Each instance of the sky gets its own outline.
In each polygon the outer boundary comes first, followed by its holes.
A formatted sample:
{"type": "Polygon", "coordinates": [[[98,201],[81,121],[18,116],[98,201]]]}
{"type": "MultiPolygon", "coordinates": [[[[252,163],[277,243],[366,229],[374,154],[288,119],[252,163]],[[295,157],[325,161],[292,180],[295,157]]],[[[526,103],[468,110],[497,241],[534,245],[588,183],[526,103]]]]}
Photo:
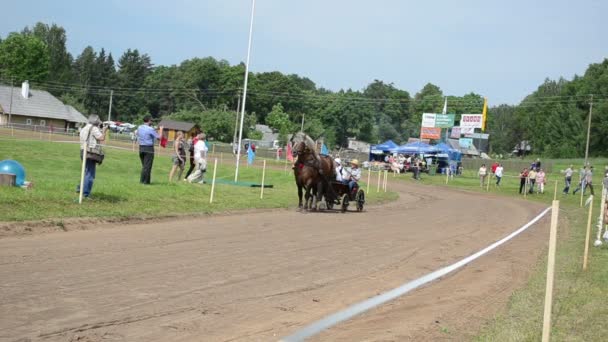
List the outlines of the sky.
{"type": "MultiPolygon", "coordinates": [[[[460,96],[472,92],[488,97],[490,105],[505,103],[516,104],[533,91],[547,78],[572,78],[575,74],[582,75],[590,63],[598,63],[608,56],[608,21],[604,17],[608,10],[608,1],[602,0],[459,0],[374,0],[256,0],[250,70],[254,72],[276,71],[311,78],[318,86],[333,90],[346,89],[360,90],[376,79],[391,83],[413,95],[429,82],[439,86],[446,95],[460,96]]],[[[25,1],[8,1],[2,5],[3,17],[0,21],[0,36],[5,37],[8,33],[39,22],[55,23],[65,28],[68,36],[68,49],[75,57],[88,45],[111,52],[116,60],[129,47],[150,55],[155,66],[177,64],[186,59],[211,56],[235,64],[246,60],[251,0],[108,0],[100,1],[78,0],[29,0],[25,1]]]]}

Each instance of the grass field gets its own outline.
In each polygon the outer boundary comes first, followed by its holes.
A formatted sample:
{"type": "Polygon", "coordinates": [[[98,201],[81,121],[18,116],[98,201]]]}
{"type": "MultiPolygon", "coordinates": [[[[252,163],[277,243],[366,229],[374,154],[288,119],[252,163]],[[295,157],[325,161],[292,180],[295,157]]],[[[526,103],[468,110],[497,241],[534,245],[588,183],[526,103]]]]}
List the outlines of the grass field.
{"type": "MultiPolygon", "coordinates": [[[[556,180],[558,183],[558,198],[560,202],[560,219],[559,223],[552,323],[552,341],[604,341],[608,333],[608,327],[605,323],[608,311],[608,248],[605,244],[600,248],[590,247],[589,265],[587,271],[582,271],[582,263],[588,207],[580,208],[580,192],[577,196],[560,194],[563,188],[563,176],[558,173],[548,174],[547,193],[528,195],[525,200],[540,202],[550,207],[556,180]]],[[[546,253],[543,253],[543,259],[539,260],[533,275],[527,285],[513,294],[506,309],[484,326],[482,330],[475,340],[480,341],[537,341],[541,340],[546,276],[546,253]]],[[[590,161],[597,170],[594,181],[597,200],[594,200],[591,243],[595,240],[597,229],[595,225],[599,216],[602,172],[607,163],[606,159],[594,159],[590,161]]],[[[511,171],[504,177],[502,188],[495,188],[492,181],[488,192],[510,197],[524,197],[518,194],[519,184],[516,172],[511,171]]],[[[474,191],[486,192],[486,188],[481,188],[475,170],[469,170],[461,177],[454,178],[447,186],[474,191]]],[[[421,183],[445,186],[445,176],[429,176],[423,175],[421,183]]],[[[565,169],[569,164],[582,165],[583,160],[555,160],[555,170],[565,169]]],[[[407,182],[416,182],[408,175],[400,177],[407,182]]],[[[584,201],[589,197],[586,193],[584,201]]]]}
{"type": "MultiPolygon", "coordinates": [[[[172,164],[170,156],[156,156],[152,176],[152,185],[146,186],[139,184],[141,166],[138,155],[130,151],[107,149],[105,162],[98,169],[91,199],[80,205],[76,202],[78,195],[75,191],[80,175],[79,145],[69,143],[13,140],[9,138],[0,140],[0,160],[16,159],[25,167],[28,181],[34,182],[34,189],[28,191],[18,188],[0,187],[0,202],[2,206],[0,221],[24,221],[46,219],[58,219],[78,217],[124,218],[137,217],[158,217],[185,214],[208,213],[251,208],[288,208],[297,206],[297,195],[292,171],[284,172],[284,167],[276,165],[271,169],[267,169],[265,183],[274,185],[273,189],[265,189],[264,198],[260,200],[260,188],[228,185],[234,178],[234,165],[228,160],[218,167],[214,203],[209,203],[210,185],[189,184],[183,181],[168,183],[168,174],[172,164]]],[[[239,181],[260,184],[262,176],[261,162],[257,160],[253,167],[241,166],[239,181]]],[[[372,193],[367,196],[367,202],[371,204],[398,198],[395,192],[372,193]]],[[[210,158],[206,181],[211,180],[213,162],[210,158]]]]}

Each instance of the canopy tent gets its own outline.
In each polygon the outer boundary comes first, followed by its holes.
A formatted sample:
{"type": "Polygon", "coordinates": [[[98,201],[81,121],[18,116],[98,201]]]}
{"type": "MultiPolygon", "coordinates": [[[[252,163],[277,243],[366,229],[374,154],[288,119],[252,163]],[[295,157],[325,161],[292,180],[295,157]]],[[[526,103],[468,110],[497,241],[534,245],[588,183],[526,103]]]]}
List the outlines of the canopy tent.
{"type": "Polygon", "coordinates": [[[399,146],[391,140],[389,140],[377,145],[372,145],[370,148],[370,153],[373,154],[378,154],[389,153],[393,150],[399,146]]]}
{"type": "Polygon", "coordinates": [[[417,141],[419,142],[414,142],[399,146],[394,151],[394,152],[406,154],[416,154],[425,153],[423,154],[435,153],[439,151],[435,147],[425,143],[417,141]]]}
{"type": "Polygon", "coordinates": [[[445,143],[442,142],[434,146],[439,152],[447,154],[449,159],[451,160],[460,161],[461,159],[461,152],[453,148],[445,143]]]}

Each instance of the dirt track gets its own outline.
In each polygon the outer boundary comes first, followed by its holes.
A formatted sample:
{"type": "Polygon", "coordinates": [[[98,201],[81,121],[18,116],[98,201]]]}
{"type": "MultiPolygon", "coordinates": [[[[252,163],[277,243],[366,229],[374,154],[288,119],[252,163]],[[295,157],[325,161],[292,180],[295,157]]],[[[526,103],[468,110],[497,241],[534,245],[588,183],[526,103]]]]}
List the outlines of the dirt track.
{"type": "MultiPolygon", "coordinates": [[[[334,214],[323,213],[305,214],[284,210],[256,214],[225,216],[135,225],[0,239],[0,341],[269,341],[276,340],[315,320],[449,264],[475,252],[518,228],[538,213],[542,207],[529,203],[488,196],[412,185],[394,184],[401,196],[398,201],[360,213],[334,214]]],[[[323,333],[317,340],[464,340],[476,331],[485,318],[497,311],[515,288],[524,283],[543,246],[548,226],[544,220],[504,246],[446,278],[323,333]]]]}

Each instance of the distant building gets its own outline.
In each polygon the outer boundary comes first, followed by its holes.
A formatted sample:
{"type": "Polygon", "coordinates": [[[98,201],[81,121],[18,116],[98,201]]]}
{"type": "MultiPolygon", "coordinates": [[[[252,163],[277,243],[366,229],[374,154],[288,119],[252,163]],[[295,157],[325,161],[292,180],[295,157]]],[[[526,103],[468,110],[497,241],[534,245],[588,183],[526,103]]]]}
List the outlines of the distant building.
{"type": "Polygon", "coordinates": [[[21,88],[0,85],[0,125],[9,125],[9,112],[10,114],[10,124],[27,128],[34,130],[67,130],[86,123],[87,119],[83,114],[71,106],[65,104],[46,91],[30,89],[28,81],[24,81],[21,88]]]}
{"type": "Polygon", "coordinates": [[[366,142],[362,141],[356,140],[353,138],[348,138],[348,148],[359,152],[369,153],[370,149],[370,144],[366,142]]]}
{"type": "Polygon", "coordinates": [[[158,126],[163,126],[163,133],[170,141],[174,140],[177,132],[180,131],[184,132],[186,139],[200,131],[200,128],[196,124],[187,122],[176,121],[167,119],[162,119],[158,126]]]}

